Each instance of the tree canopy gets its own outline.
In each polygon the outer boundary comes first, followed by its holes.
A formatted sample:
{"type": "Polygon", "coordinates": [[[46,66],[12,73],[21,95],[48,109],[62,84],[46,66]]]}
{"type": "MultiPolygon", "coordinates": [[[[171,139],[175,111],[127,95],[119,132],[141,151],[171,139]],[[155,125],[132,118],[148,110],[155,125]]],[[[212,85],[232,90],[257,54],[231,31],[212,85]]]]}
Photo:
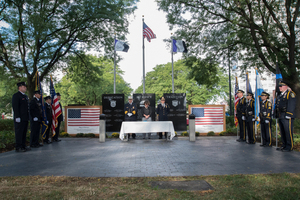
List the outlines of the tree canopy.
{"type": "MultiPolygon", "coordinates": [[[[175,27],[178,28],[174,37],[186,40],[190,54],[189,55],[200,57],[210,58],[219,62],[223,59],[230,57],[237,57],[241,68],[246,69],[250,67],[257,67],[259,71],[263,71],[276,72],[276,62],[278,62],[283,78],[290,83],[292,89],[299,95],[300,93],[300,45],[299,40],[300,22],[299,17],[300,1],[280,0],[274,0],[270,1],[264,0],[248,0],[244,1],[232,0],[219,1],[209,0],[198,1],[190,0],[157,0],[159,6],[163,11],[167,12],[167,20],[171,29],[175,27]]],[[[298,107],[298,114],[300,112],[298,107]]]]}
{"type": "MultiPolygon", "coordinates": [[[[105,57],[98,57],[90,55],[80,54],[80,56],[76,56],[70,57],[70,60],[68,62],[68,68],[65,75],[60,82],[55,85],[55,91],[61,93],[61,102],[64,106],[71,104],[98,105],[102,105],[102,94],[113,94],[114,70],[114,64],[113,60],[105,57]]],[[[116,66],[116,93],[122,93],[125,95],[129,95],[132,91],[128,83],[126,83],[122,77],[123,71],[120,70],[118,66],[116,66]]]]}
{"type": "Polygon", "coordinates": [[[41,80],[52,72],[58,69],[61,63],[66,56],[70,54],[75,54],[82,49],[96,48],[99,52],[103,47],[107,54],[112,54],[114,33],[117,33],[118,38],[123,39],[128,31],[128,23],[127,16],[136,9],[135,5],[138,0],[108,0],[104,1],[94,0],[46,0],[42,1],[28,0],[4,0],[0,2],[1,7],[0,12],[0,21],[5,25],[0,28],[0,61],[2,64],[0,67],[4,68],[6,73],[20,81],[22,80],[27,82],[30,98],[34,90],[35,84],[34,85],[36,71],[39,71],[41,80]]]}
{"type": "MultiPolygon", "coordinates": [[[[198,104],[206,104],[212,100],[219,97],[225,99],[229,92],[228,87],[228,76],[219,68],[217,68],[215,77],[218,77],[218,86],[213,85],[215,84],[210,85],[205,83],[199,85],[195,79],[192,73],[192,69],[186,65],[184,60],[180,60],[174,63],[174,93],[186,93],[187,104],[193,105],[198,104]]],[[[151,71],[146,74],[145,81],[145,93],[156,93],[156,101],[165,93],[172,93],[172,64],[170,63],[158,65],[151,71]]],[[[141,84],[135,92],[136,93],[143,93],[143,87],[141,84]]],[[[208,76],[206,80],[210,79],[208,76]]]]}

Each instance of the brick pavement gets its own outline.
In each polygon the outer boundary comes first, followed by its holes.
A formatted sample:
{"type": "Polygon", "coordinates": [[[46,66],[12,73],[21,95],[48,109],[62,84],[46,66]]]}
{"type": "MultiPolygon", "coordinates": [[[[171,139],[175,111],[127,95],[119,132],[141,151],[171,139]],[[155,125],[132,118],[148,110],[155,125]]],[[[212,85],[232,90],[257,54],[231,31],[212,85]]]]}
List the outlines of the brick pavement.
{"type": "Polygon", "coordinates": [[[260,147],[259,144],[251,145],[240,143],[235,141],[236,137],[199,137],[196,142],[189,142],[188,139],[176,139],[172,141],[168,141],[155,139],[147,140],[131,140],[124,142],[118,139],[110,139],[103,143],[99,143],[97,138],[62,138],[61,142],[55,143],[23,153],[17,153],[13,151],[0,154],[0,176],[27,176],[31,175],[52,176],[101,177],[143,177],[166,176],[187,176],[210,175],[239,174],[274,173],[288,172],[295,173],[300,173],[300,152],[283,152],[277,151],[273,148],[260,147]]]}

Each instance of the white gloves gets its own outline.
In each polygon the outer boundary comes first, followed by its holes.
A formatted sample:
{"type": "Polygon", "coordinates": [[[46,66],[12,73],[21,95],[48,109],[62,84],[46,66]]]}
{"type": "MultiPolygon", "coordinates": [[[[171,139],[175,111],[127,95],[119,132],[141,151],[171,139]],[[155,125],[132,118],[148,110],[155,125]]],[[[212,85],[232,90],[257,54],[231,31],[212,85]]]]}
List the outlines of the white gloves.
{"type": "Polygon", "coordinates": [[[269,123],[269,120],[265,120],[265,123],[269,123]]]}
{"type": "Polygon", "coordinates": [[[287,119],[291,119],[291,117],[287,116],[284,117],[287,119]]]}
{"type": "Polygon", "coordinates": [[[255,118],[253,118],[252,120],[254,123],[255,119],[255,118]]]}
{"type": "Polygon", "coordinates": [[[126,114],[130,117],[132,116],[132,113],[130,113],[126,114]]]}
{"type": "Polygon", "coordinates": [[[244,116],[242,116],[242,120],[246,120],[246,117],[244,116]]]}
{"type": "Polygon", "coordinates": [[[49,124],[49,121],[47,121],[47,124],[49,124]]]}
{"type": "Polygon", "coordinates": [[[32,121],[38,121],[38,118],[36,117],[32,119],[34,120],[32,121]]]}
{"type": "Polygon", "coordinates": [[[22,122],[21,121],[21,118],[17,118],[14,120],[18,123],[22,122]]]}

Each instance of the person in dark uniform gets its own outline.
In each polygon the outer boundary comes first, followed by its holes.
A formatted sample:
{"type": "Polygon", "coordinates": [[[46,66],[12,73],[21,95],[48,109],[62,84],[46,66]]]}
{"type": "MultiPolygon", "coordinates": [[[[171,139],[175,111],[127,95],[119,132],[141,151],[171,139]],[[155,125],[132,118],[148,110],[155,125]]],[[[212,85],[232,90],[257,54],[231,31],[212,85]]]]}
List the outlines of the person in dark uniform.
{"type": "Polygon", "coordinates": [[[237,115],[236,113],[237,117],[240,131],[240,138],[236,140],[239,142],[245,142],[246,140],[246,100],[243,96],[244,92],[243,90],[238,90],[237,93],[237,95],[239,99],[237,106],[236,104],[237,115]]]}
{"type": "Polygon", "coordinates": [[[295,116],[296,100],[296,95],[293,91],[289,90],[288,89],[288,84],[286,81],[282,81],[279,83],[279,87],[281,94],[277,97],[276,102],[276,113],[279,119],[279,123],[280,131],[282,142],[282,146],[281,148],[277,148],[276,150],[280,150],[284,152],[289,152],[293,150],[293,124],[295,116]]]}
{"type": "MultiPolygon", "coordinates": [[[[161,103],[157,106],[156,113],[158,117],[158,121],[168,121],[168,115],[170,111],[170,107],[169,105],[165,103],[165,99],[163,96],[161,99],[161,103]]],[[[162,139],[162,135],[165,135],[166,140],[167,138],[167,133],[161,133],[160,131],[159,135],[159,139],[162,139]]]]}
{"type": "Polygon", "coordinates": [[[49,136],[52,125],[52,113],[51,98],[50,96],[46,96],[44,99],[46,103],[45,105],[46,107],[46,111],[47,123],[48,127],[45,134],[46,136],[46,137],[43,141],[44,144],[49,144],[53,142],[49,141],[49,136]]]}
{"type": "MultiPolygon", "coordinates": [[[[137,121],[137,108],[135,104],[134,105],[132,96],[129,96],[128,98],[128,102],[129,103],[125,104],[124,109],[125,117],[125,121],[137,121]]],[[[132,133],[130,133],[129,135],[128,133],[128,137],[129,139],[131,135],[134,140],[136,138],[136,134],[132,133]]]]}
{"type": "MultiPolygon", "coordinates": [[[[55,129],[55,135],[53,137],[53,141],[58,142],[59,142],[62,140],[58,139],[61,122],[63,121],[63,111],[61,103],[59,102],[59,104],[61,111],[61,113],[57,118],[58,123],[57,121],[57,127],[55,129]]],[[[61,98],[61,94],[60,93],[56,93],[58,101],[61,101],[60,100],[61,98]]]]}
{"type": "Polygon", "coordinates": [[[259,113],[261,129],[262,140],[262,144],[259,146],[266,147],[272,147],[272,139],[271,124],[272,120],[271,116],[272,112],[272,103],[268,100],[270,95],[266,92],[262,92],[261,94],[261,98],[262,100],[260,103],[260,113],[259,113]]]}
{"type": "Polygon", "coordinates": [[[29,108],[30,116],[31,133],[30,136],[30,146],[33,148],[37,148],[41,146],[42,146],[39,142],[39,138],[40,134],[42,117],[42,111],[41,104],[39,100],[41,97],[40,91],[36,91],[35,90],[33,99],[30,102],[29,108]]]}
{"type": "Polygon", "coordinates": [[[248,102],[246,104],[246,124],[248,136],[248,140],[247,144],[255,144],[256,142],[254,131],[255,129],[255,101],[253,97],[254,96],[253,93],[249,92],[247,94],[247,98],[248,102]]]}
{"type": "Polygon", "coordinates": [[[14,116],[13,114],[14,119],[15,135],[15,151],[18,152],[25,152],[29,150],[30,150],[30,148],[26,146],[26,135],[28,128],[29,115],[28,106],[28,97],[25,93],[27,89],[26,83],[24,82],[20,82],[18,83],[17,84],[18,88],[18,92],[13,95],[12,100],[12,105],[14,116]]]}

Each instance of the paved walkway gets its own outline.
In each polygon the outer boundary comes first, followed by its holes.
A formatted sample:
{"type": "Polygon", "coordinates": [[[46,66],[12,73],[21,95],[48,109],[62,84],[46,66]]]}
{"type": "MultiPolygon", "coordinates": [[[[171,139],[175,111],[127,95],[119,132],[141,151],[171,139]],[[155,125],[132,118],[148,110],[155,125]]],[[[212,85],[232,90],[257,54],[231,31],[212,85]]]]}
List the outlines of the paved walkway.
{"type": "Polygon", "coordinates": [[[104,143],[99,143],[97,138],[62,138],[61,142],[55,143],[23,153],[17,153],[13,151],[0,154],[0,176],[27,176],[31,175],[52,176],[107,177],[127,177],[182,176],[214,175],[237,174],[272,173],[291,172],[300,172],[300,152],[283,152],[277,151],[273,148],[260,147],[259,144],[251,145],[240,143],[235,141],[236,137],[202,137],[195,142],[190,142],[186,139],[180,139],[169,141],[155,139],[151,140],[131,140],[124,142],[118,139],[112,139],[108,140],[104,143]]]}

